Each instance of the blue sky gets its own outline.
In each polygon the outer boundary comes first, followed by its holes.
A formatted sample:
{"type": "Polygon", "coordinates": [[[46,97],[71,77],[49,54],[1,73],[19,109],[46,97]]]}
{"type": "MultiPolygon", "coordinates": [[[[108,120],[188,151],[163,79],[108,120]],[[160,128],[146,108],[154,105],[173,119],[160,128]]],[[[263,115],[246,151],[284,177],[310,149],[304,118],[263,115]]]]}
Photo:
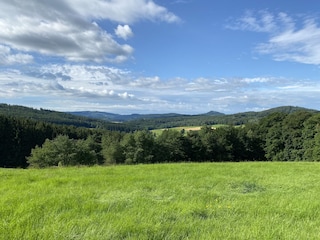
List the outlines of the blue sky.
{"type": "Polygon", "coordinates": [[[259,111],[279,106],[289,105],[320,109],[320,2],[315,0],[302,1],[254,0],[116,0],[41,0],[0,1],[0,102],[61,111],[103,111],[123,114],[136,113],[166,113],[170,112],[192,114],[204,113],[210,111],[229,113],[249,111],[259,111]]]}

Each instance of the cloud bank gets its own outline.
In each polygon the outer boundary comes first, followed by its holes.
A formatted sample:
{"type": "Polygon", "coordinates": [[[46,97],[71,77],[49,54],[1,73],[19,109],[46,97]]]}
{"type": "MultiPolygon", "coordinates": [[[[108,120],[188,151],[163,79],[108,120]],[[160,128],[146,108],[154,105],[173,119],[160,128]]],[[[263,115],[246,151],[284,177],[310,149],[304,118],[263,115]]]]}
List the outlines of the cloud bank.
{"type": "Polygon", "coordinates": [[[13,53],[13,51],[9,47],[2,45],[0,45],[0,63],[2,63],[4,65],[23,64],[33,63],[33,56],[28,54],[20,53],[13,53]]]}
{"type": "Polygon", "coordinates": [[[0,43],[2,46],[0,50],[0,54],[9,54],[11,53],[4,53],[4,49],[9,52],[14,51],[18,53],[14,55],[9,55],[12,59],[7,61],[0,55],[0,60],[2,64],[29,63],[32,59],[32,55],[36,53],[47,56],[61,57],[67,61],[80,62],[78,61],[103,62],[122,62],[128,60],[134,51],[133,47],[127,44],[121,44],[116,41],[111,33],[102,28],[99,24],[104,21],[112,21],[126,24],[117,28],[116,35],[126,40],[133,35],[131,29],[128,24],[143,20],[160,21],[171,23],[179,21],[179,18],[165,8],[158,5],[152,1],[146,0],[120,0],[116,1],[96,0],[89,1],[83,0],[43,0],[41,1],[31,0],[0,1],[0,43]]]}
{"type": "Polygon", "coordinates": [[[119,113],[160,113],[167,112],[190,113],[203,113],[212,110],[228,113],[256,110],[261,110],[281,105],[292,105],[305,106],[313,101],[313,107],[318,108],[320,101],[318,97],[320,92],[320,84],[315,81],[290,79],[270,77],[240,78],[222,78],[218,79],[206,78],[197,78],[192,80],[183,78],[163,79],[157,76],[146,77],[137,75],[132,72],[121,69],[99,65],[63,64],[65,65],[51,64],[36,68],[30,68],[26,71],[16,70],[8,70],[0,73],[0,97],[10,104],[20,104],[28,101],[32,107],[44,107],[61,111],[90,110],[105,111],[119,113]]]}

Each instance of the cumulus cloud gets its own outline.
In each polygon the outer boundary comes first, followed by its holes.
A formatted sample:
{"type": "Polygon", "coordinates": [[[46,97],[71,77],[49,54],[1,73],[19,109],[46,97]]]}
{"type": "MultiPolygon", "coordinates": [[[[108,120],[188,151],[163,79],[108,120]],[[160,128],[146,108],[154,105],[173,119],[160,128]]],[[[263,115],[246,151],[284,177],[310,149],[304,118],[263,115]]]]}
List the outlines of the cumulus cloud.
{"type": "MultiPolygon", "coordinates": [[[[126,61],[133,54],[133,49],[130,45],[118,43],[113,36],[101,27],[98,23],[102,21],[107,20],[125,23],[132,23],[141,20],[158,20],[168,22],[177,22],[178,18],[173,13],[149,0],[120,0],[116,1],[96,0],[89,1],[83,0],[45,0],[41,1],[31,0],[26,1],[20,0],[14,0],[10,1],[1,1],[0,4],[1,11],[0,16],[0,43],[19,53],[11,61],[30,61],[30,55],[28,60],[28,53],[39,53],[45,55],[56,56],[64,58],[69,61],[118,62],[126,61]]],[[[125,25],[117,28],[117,35],[125,39],[133,35],[129,26],[125,25]]]]}
{"type": "Polygon", "coordinates": [[[170,12],[164,7],[158,5],[151,0],[119,0],[115,1],[97,0],[88,1],[84,0],[68,0],[69,3],[73,5],[76,10],[79,14],[88,18],[103,19],[109,19],[117,22],[129,24],[137,21],[146,19],[151,20],[157,20],[164,21],[170,23],[178,22],[181,20],[176,15],[170,12]]]}
{"type": "Polygon", "coordinates": [[[271,55],[275,61],[290,61],[307,64],[320,65],[320,44],[319,40],[320,36],[320,28],[318,25],[319,19],[308,17],[297,17],[295,18],[285,13],[281,12],[277,14],[271,13],[267,11],[261,11],[259,12],[246,12],[245,15],[227,26],[229,29],[260,32],[267,33],[269,37],[268,41],[258,44],[255,49],[258,53],[271,55]]]}
{"type": "Polygon", "coordinates": [[[131,26],[125,25],[118,25],[116,29],[115,30],[115,34],[120,38],[124,38],[122,39],[126,40],[134,35],[133,34],[133,33],[130,27],[131,26]]]}
{"type": "Polygon", "coordinates": [[[226,78],[216,79],[206,78],[186,79],[182,78],[162,79],[157,76],[138,76],[134,73],[117,68],[98,65],[66,64],[51,64],[32,68],[30,67],[26,70],[8,70],[0,72],[0,98],[7,103],[25,105],[33,107],[43,107],[60,111],[91,110],[106,111],[118,113],[154,113],[159,112],[202,113],[212,110],[228,113],[249,110],[265,109],[281,105],[289,105],[307,106],[316,108],[319,104],[320,84],[316,81],[301,80],[271,77],[237,78],[226,78]]]}

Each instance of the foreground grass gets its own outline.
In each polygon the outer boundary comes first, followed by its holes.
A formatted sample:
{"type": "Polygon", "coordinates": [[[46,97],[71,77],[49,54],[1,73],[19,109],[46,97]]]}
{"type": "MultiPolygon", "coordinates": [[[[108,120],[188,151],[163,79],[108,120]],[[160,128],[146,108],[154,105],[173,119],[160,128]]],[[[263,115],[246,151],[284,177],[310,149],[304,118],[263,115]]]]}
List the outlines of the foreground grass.
{"type": "Polygon", "coordinates": [[[26,170],[0,169],[0,239],[168,239],[320,239],[320,164],[314,163],[203,163],[201,164],[171,164],[75,168],[33,169],[26,170]]]}

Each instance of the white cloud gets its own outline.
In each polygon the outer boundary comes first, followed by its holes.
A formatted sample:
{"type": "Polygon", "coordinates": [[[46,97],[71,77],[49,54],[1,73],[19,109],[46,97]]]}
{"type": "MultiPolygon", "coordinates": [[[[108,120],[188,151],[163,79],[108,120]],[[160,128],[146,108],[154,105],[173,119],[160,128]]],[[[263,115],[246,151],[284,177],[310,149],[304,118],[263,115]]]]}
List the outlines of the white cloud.
{"type": "Polygon", "coordinates": [[[158,5],[151,0],[119,0],[115,1],[97,0],[88,1],[84,0],[68,0],[69,4],[73,6],[79,14],[88,18],[103,19],[108,19],[114,21],[128,24],[133,23],[137,21],[146,19],[151,20],[158,20],[167,22],[171,23],[180,21],[179,17],[170,12],[164,7],[158,5]]]}
{"type": "Polygon", "coordinates": [[[246,11],[243,16],[236,20],[232,19],[231,23],[225,26],[230,29],[246,31],[261,32],[273,34],[277,34],[277,33],[290,30],[295,27],[295,22],[293,18],[286,13],[282,12],[275,14],[270,12],[266,10],[256,11],[246,11]]]}
{"type": "Polygon", "coordinates": [[[155,113],[159,112],[202,113],[212,110],[229,113],[255,109],[264,109],[282,105],[292,105],[305,106],[317,108],[319,103],[320,84],[316,81],[298,81],[294,79],[288,79],[272,77],[238,78],[231,78],[211,79],[207,78],[187,79],[180,78],[172,79],[162,79],[157,76],[135,76],[134,73],[117,68],[95,65],[90,66],[77,64],[73,65],[69,64],[53,64],[27,70],[9,70],[0,72],[0,97],[5,103],[25,105],[33,107],[39,107],[62,111],[85,110],[91,110],[106,111],[118,113],[155,113]]]}
{"type": "Polygon", "coordinates": [[[270,78],[262,77],[258,77],[254,78],[245,78],[241,79],[242,82],[247,83],[265,83],[270,81],[271,80],[270,78]]]}
{"type": "Polygon", "coordinates": [[[12,53],[11,49],[9,47],[2,45],[0,45],[0,65],[4,65],[23,64],[33,63],[33,58],[31,55],[22,53],[12,53]]]}
{"type": "Polygon", "coordinates": [[[305,22],[304,26],[300,29],[294,29],[280,33],[270,38],[268,42],[260,44],[257,49],[260,53],[273,55],[274,59],[280,61],[292,61],[301,63],[319,65],[320,63],[320,29],[314,21],[315,20],[310,20],[305,22]]]}
{"type": "Polygon", "coordinates": [[[133,34],[133,33],[130,27],[131,26],[125,25],[118,25],[116,29],[115,30],[115,34],[120,38],[124,38],[122,39],[126,40],[134,35],[133,34]]]}
{"type": "Polygon", "coordinates": [[[233,23],[227,26],[228,28],[236,30],[241,30],[259,32],[264,32],[269,34],[269,40],[266,42],[258,44],[255,49],[258,53],[271,55],[275,61],[289,61],[307,64],[320,65],[320,28],[317,23],[319,19],[307,17],[298,17],[294,18],[285,13],[281,12],[277,14],[273,14],[267,11],[261,11],[256,13],[252,12],[248,12],[242,17],[233,23]],[[301,22],[300,27],[296,22],[301,22]]]}
{"type": "Polygon", "coordinates": [[[244,15],[238,19],[227,25],[226,27],[235,30],[242,30],[260,32],[271,32],[277,27],[275,24],[275,16],[270,13],[266,11],[259,11],[257,15],[255,12],[250,11],[246,11],[244,15]]]}
{"type": "MultiPolygon", "coordinates": [[[[177,22],[178,18],[173,13],[149,0],[120,0],[116,1],[98,0],[86,1],[88,0],[44,0],[40,1],[32,0],[24,1],[22,0],[0,1],[0,44],[4,45],[17,52],[16,58],[11,57],[11,62],[21,61],[28,62],[28,53],[39,53],[45,55],[61,57],[69,61],[118,62],[126,61],[133,54],[133,47],[126,44],[121,44],[116,41],[113,36],[101,27],[97,22],[108,20],[124,23],[132,23],[141,20],[157,20],[169,22],[177,22]]],[[[120,28],[117,34],[121,37],[126,38],[132,36],[132,31],[126,24],[122,29],[120,28]]]]}

